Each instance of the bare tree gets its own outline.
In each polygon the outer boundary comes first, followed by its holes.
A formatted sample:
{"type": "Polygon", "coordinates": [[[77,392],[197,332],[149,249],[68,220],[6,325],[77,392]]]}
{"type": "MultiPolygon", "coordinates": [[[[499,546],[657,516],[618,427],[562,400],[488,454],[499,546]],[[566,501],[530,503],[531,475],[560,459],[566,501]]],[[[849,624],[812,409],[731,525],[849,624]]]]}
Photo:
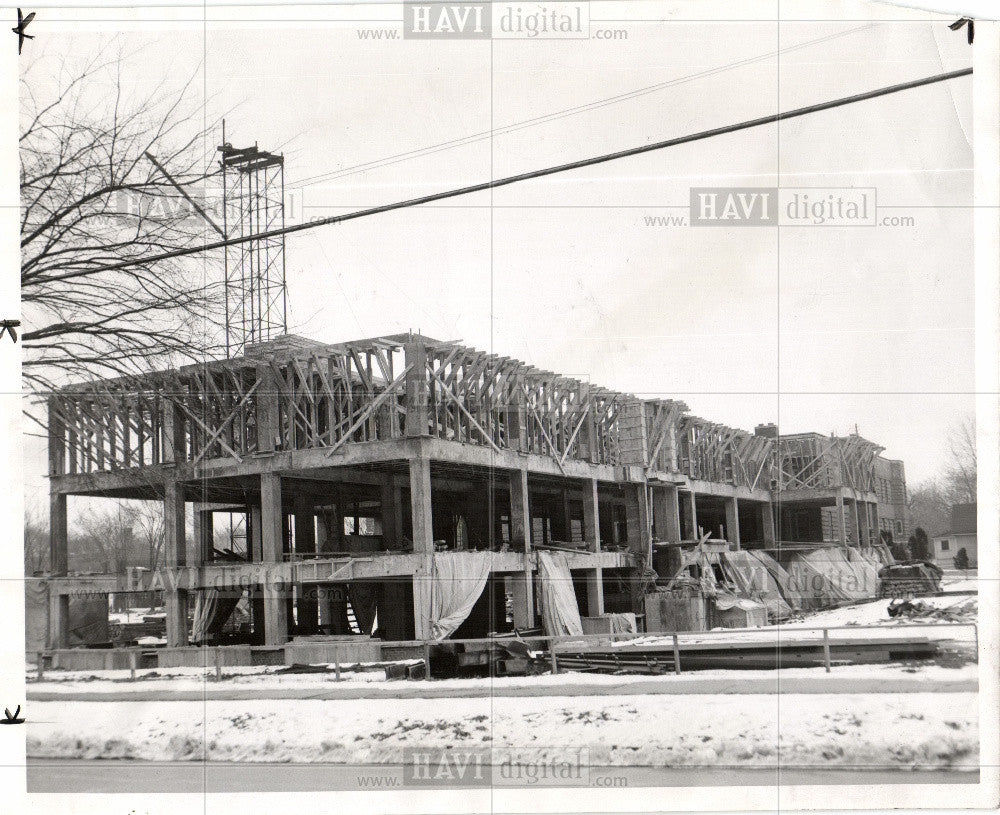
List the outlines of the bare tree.
{"type": "Polygon", "coordinates": [[[950,502],[946,491],[937,480],[929,480],[908,488],[907,493],[907,508],[910,519],[914,527],[920,527],[926,530],[932,535],[947,529],[950,522],[950,502]]]}
{"type": "Polygon", "coordinates": [[[164,540],[163,508],[161,503],[157,502],[139,501],[129,505],[125,511],[132,525],[134,539],[137,546],[141,546],[146,551],[146,561],[143,565],[154,571],[159,566],[164,540]]]}
{"type": "Polygon", "coordinates": [[[24,568],[26,577],[48,569],[49,553],[48,527],[43,520],[42,514],[28,507],[25,512],[24,527],[24,568]]]}
{"type": "Polygon", "coordinates": [[[121,506],[107,509],[90,508],[77,520],[77,531],[71,543],[71,559],[76,561],[75,566],[79,569],[107,574],[124,575],[130,565],[136,565],[135,560],[132,524],[127,512],[121,506]]]}
{"type": "Polygon", "coordinates": [[[946,488],[950,503],[972,503],[977,501],[977,461],[975,416],[970,415],[963,418],[951,431],[948,436],[950,456],[949,465],[946,471],[946,488]]]}
{"type": "Polygon", "coordinates": [[[149,157],[153,156],[186,191],[207,184],[206,166],[213,149],[210,132],[188,86],[168,92],[161,86],[134,99],[125,80],[125,58],[98,56],[81,65],[62,65],[53,82],[52,64],[32,64],[22,72],[20,147],[21,169],[21,224],[24,379],[29,389],[43,392],[68,379],[142,372],[157,364],[197,361],[220,350],[223,320],[221,274],[202,257],[143,263],[110,272],[102,267],[204,242],[211,228],[149,157]]]}

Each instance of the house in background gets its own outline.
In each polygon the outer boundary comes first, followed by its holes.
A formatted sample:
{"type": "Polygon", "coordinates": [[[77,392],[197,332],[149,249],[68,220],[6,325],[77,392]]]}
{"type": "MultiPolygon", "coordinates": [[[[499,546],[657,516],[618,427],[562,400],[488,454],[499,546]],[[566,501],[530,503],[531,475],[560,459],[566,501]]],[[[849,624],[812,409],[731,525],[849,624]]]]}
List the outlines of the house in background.
{"type": "Polygon", "coordinates": [[[933,538],[933,554],[936,561],[950,566],[958,552],[964,548],[967,554],[970,565],[975,566],[977,562],[977,503],[972,503],[953,505],[951,509],[951,522],[948,530],[937,534],[933,538]]]}

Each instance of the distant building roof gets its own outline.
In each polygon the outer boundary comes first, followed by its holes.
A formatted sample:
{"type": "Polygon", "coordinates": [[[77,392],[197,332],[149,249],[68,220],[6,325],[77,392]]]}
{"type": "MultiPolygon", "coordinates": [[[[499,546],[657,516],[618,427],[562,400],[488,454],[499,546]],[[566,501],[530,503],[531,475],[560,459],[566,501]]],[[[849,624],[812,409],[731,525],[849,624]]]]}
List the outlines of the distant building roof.
{"type": "Polygon", "coordinates": [[[945,530],[938,533],[933,537],[939,538],[951,535],[972,534],[977,534],[977,503],[965,503],[952,505],[950,526],[945,530]]]}
{"type": "Polygon", "coordinates": [[[977,503],[967,503],[965,504],[957,504],[952,506],[951,527],[950,531],[955,534],[970,533],[975,533],[977,530],[977,503]]]}

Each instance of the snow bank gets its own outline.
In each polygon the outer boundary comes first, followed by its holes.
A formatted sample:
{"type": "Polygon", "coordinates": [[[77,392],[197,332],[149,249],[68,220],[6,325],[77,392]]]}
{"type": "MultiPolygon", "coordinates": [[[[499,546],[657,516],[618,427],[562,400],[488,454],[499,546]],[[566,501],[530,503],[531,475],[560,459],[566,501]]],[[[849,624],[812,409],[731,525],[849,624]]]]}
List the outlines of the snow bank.
{"type": "Polygon", "coordinates": [[[29,756],[49,758],[124,758],[157,761],[216,761],[323,762],[358,764],[405,762],[410,750],[515,750],[540,758],[562,752],[567,745],[588,750],[591,765],[676,767],[793,765],[797,767],[884,766],[895,768],[974,767],[978,764],[978,701],[976,693],[945,694],[747,695],[698,697],[696,705],[684,697],[658,696],[653,704],[636,697],[581,697],[509,698],[499,707],[490,699],[398,699],[389,708],[363,701],[193,702],[37,703],[26,735],[29,756]]]}

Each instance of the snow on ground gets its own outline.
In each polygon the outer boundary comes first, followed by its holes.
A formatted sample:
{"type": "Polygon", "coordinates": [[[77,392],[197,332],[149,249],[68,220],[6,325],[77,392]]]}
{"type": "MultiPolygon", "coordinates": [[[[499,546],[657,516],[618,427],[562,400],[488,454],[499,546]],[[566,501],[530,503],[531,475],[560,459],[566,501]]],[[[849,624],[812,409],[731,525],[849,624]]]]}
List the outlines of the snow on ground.
{"type": "Polygon", "coordinates": [[[538,760],[565,753],[566,747],[586,748],[593,765],[702,766],[801,766],[978,767],[978,701],[976,693],[942,694],[753,695],[684,697],[659,696],[652,705],[633,697],[558,697],[506,698],[501,706],[486,698],[397,699],[390,708],[361,700],[326,700],[170,702],[157,703],[115,702],[37,703],[27,731],[27,755],[42,758],[122,758],[161,761],[183,760],[360,763],[406,763],[409,750],[513,750],[538,760]]]}
{"type": "Polygon", "coordinates": [[[255,690],[265,695],[268,690],[342,691],[346,694],[377,685],[395,688],[400,695],[419,696],[424,688],[431,688],[437,693],[444,691],[487,696],[517,689],[537,688],[541,695],[559,686],[592,687],[595,693],[604,693],[609,688],[646,685],[651,682],[692,684],[700,680],[729,680],[734,692],[739,692],[740,682],[750,683],[778,676],[782,681],[806,679],[828,682],[832,691],[840,680],[865,681],[876,691],[890,681],[953,682],[977,683],[978,665],[971,662],[960,664],[960,660],[948,666],[927,662],[856,665],[834,665],[829,674],[822,668],[784,668],[777,671],[715,669],[658,676],[573,673],[546,674],[541,676],[463,678],[435,680],[429,683],[405,681],[386,682],[384,672],[343,673],[339,682],[333,674],[275,674],[273,669],[251,668],[226,668],[222,680],[215,680],[214,671],[191,668],[162,671],[137,671],[137,681],[129,681],[129,671],[47,671],[41,681],[28,676],[29,699],[39,694],[92,694],[96,700],[105,694],[120,697],[124,694],[162,692],[165,699],[172,693],[212,691],[213,696],[225,691],[255,690]]]}
{"type": "MultiPolygon", "coordinates": [[[[803,628],[819,626],[883,626],[895,628],[897,634],[900,626],[917,624],[921,627],[940,625],[939,620],[915,620],[907,618],[891,618],[888,613],[889,599],[881,599],[873,601],[811,613],[802,619],[787,622],[770,628],[803,628]]],[[[974,596],[944,596],[922,597],[915,601],[936,608],[959,612],[974,622],[978,609],[978,598],[974,596]]],[[[967,639],[972,626],[941,629],[940,633],[951,633],[955,638],[967,639]]],[[[851,636],[867,636],[870,631],[860,630],[855,632],[830,632],[831,636],[835,634],[851,636]]]]}

